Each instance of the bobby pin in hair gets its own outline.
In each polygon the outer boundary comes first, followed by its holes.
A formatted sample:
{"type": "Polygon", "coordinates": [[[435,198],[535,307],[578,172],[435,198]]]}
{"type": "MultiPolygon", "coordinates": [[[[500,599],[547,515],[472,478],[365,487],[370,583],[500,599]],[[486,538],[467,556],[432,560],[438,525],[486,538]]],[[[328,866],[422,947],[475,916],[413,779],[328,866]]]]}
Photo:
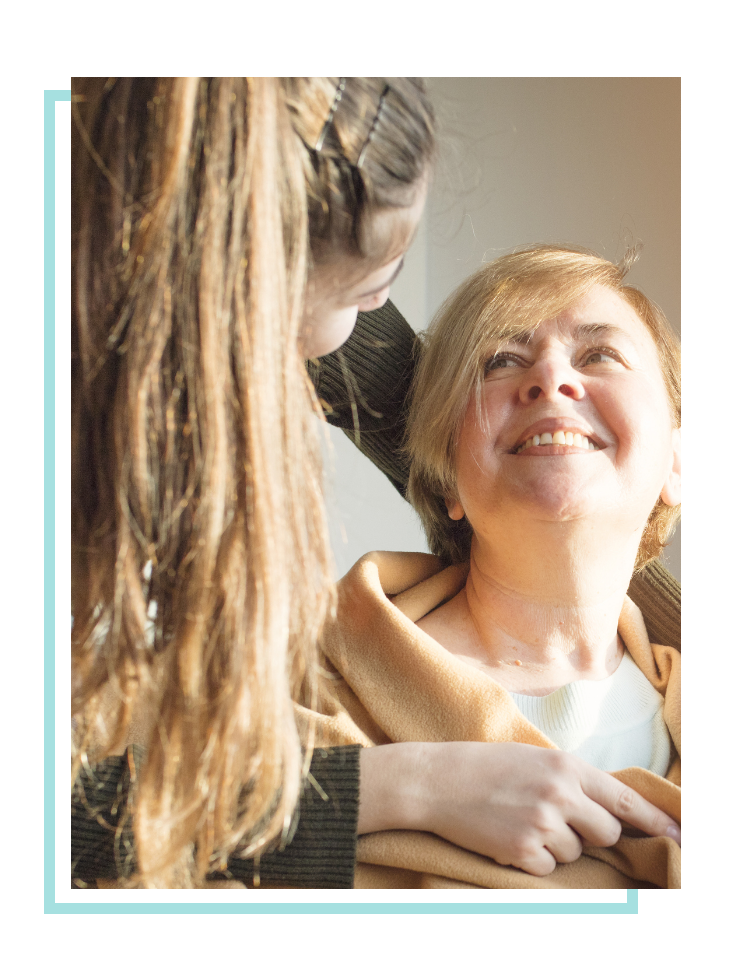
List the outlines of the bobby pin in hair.
{"type": "Polygon", "coordinates": [[[314,148],[315,152],[320,152],[322,148],[323,144],[328,128],[331,124],[345,88],[347,79],[345,78],[340,78],[339,83],[337,87],[332,105],[314,148]]]}
{"type": "Polygon", "coordinates": [[[390,85],[385,85],[379,100],[375,117],[355,165],[357,169],[360,169],[364,161],[366,152],[378,125],[384,104],[385,99],[390,90],[390,85]]]}

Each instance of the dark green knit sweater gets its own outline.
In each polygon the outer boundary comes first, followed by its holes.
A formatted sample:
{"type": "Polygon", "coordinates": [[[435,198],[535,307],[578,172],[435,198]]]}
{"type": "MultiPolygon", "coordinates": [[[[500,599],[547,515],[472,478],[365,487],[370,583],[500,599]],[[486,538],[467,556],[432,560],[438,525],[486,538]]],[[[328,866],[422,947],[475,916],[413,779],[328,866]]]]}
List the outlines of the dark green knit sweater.
{"type": "MultiPolygon", "coordinates": [[[[355,863],[360,746],[315,750],[310,768],[310,778],[304,783],[298,811],[298,827],[289,845],[282,851],[276,850],[263,855],[258,862],[232,857],[225,873],[212,873],[210,880],[235,879],[249,887],[352,888],[355,863]]],[[[72,794],[72,887],[95,887],[95,880],[129,878],[136,870],[132,828],[126,814],[126,802],[136,768],[142,760],[142,751],[134,745],[123,756],[110,758],[79,775],[72,794]]]]}
{"type": "MultiPolygon", "coordinates": [[[[408,463],[399,451],[406,422],[406,402],[415,364],[415,334],[390,301],[382,309],[359,315],[356,329],[342,349],[308,365],[330,423],[343,428],[348,437],[381,469],[404,496],[408,479],[408,463]]],[[[227,875],[252,886],[257,873],[262,887],[350,888],[353,882],[358,806],[358,746],[316,751],[310,771],[322,794],[307,781],[301,798],[297,831],[287,848],[262,856],[257,870],[250,860],[230,859],[227,875]]],[[[130,785],[130,771],[140,759],[135,749],[124,756],[109,759],[81,777],[74,790],[72,805],[72,878],[93,886],[96,878],[116,878],[130,875],[135,863],[130,826],[116,830],[130,785]]],[[[634,578],[628,592],[641,609],[652,641],[680,648],[680,585],[657,560],[634,578]]]]}

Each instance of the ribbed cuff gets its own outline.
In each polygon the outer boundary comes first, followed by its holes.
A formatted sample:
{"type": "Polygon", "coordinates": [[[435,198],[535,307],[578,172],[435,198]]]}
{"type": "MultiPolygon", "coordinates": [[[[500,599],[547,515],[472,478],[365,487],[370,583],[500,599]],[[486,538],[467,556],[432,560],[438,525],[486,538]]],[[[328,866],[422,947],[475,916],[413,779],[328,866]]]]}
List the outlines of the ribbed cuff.
{"type": "MultiPolygon", "coordinates": [[[[356,855],[359,784],[359,745],[314,750],[308,779],[300,799],[297,829],[286,849],[263,855],[259,861],[230,857],[227,872],[214,874],[210,878],[234,878],[249,886],[303,888],[352,888],[356,855]]],[[[142,757],[142,749],[133,746],[121,757],[112,757],[80,774],[72,794],[72,887],[96,887],[96,879],[127,878],[137,870],[130,822],[118,829],[121,816],[125,811],[133,774],[142,757]]]]}
{"type": "Polygon", "coordinates": [[[359,789],[359,767],[360,745],[315,750],[310,768],[310,778],[305,785],[299,807],[299,819],[295,834],[286,849],[263,855],[259,862],[231,857],[228,863],[228,876],[241,881],[250,888],[256,886],[267,888],[352,888],[355,869],[359,789]]]}
{"type": "Polygon", "coordinates": [[[71,874],[73,887],[95,887],[97,878],[128,878],[136,871],[132,826],[129,819],[122,820],[126,814],[127,800],[132,780],[143,755],[141,747],[129,747],[123,756],[111,757],[93,767],[82,770],[74,786],[71,802],[71,874]]]}

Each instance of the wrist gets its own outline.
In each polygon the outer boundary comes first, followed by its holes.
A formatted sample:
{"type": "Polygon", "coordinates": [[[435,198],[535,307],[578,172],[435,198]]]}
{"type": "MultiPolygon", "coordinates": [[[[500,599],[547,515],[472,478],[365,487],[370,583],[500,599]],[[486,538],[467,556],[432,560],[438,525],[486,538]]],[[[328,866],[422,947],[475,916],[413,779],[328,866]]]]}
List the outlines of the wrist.
{"type": "Polygon", "coordinates": [[[361,834],[384,830],[400,829],[429,830],[432,775],[431,771],[433,758],[440,744],[424,743],[399,743],[361,749],[360,759],[359,813],[357,831],[361,834]]]}

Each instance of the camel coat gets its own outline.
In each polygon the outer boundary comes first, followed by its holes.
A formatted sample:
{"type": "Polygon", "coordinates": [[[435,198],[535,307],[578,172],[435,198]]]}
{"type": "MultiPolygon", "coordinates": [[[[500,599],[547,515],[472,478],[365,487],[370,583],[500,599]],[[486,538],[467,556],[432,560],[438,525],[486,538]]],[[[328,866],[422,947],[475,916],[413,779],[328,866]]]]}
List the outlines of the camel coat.
{"type": "MultiPolygon", "coordinates": [[[[556,749],[555,745],[520,713],[508,692],[485,673],[455,657],[413,623],[458,592],[466,581],[467,565],[440,570],[439,560],[426,554],[372,553],[362,558],[340,582],[337,620],[327,630],[323,648],[329,675],[315,715],[301,710],[302,720],[316,719],[318,746],[360,743],[367,747],[392,742],[465,741],[526,743],[556,749]]],[[[432,834],[412,831],[387,831],[359,837],[355,888],[680,888],[680,848],[672,839],[647,837],[626,825],[618,844],[606,849],[587,846],[577,862],[558,865],[551,874],[541,879],[461,848],[432,834]]],[[[680,652],[665,646],[650,644],[640,610],[626,597],[617,629],[633,659],[665,700],[664,717],[672,741],[671,762],[665,779],[641,768],[629,768],[612,774],[680,822],[680,652]]]]}

